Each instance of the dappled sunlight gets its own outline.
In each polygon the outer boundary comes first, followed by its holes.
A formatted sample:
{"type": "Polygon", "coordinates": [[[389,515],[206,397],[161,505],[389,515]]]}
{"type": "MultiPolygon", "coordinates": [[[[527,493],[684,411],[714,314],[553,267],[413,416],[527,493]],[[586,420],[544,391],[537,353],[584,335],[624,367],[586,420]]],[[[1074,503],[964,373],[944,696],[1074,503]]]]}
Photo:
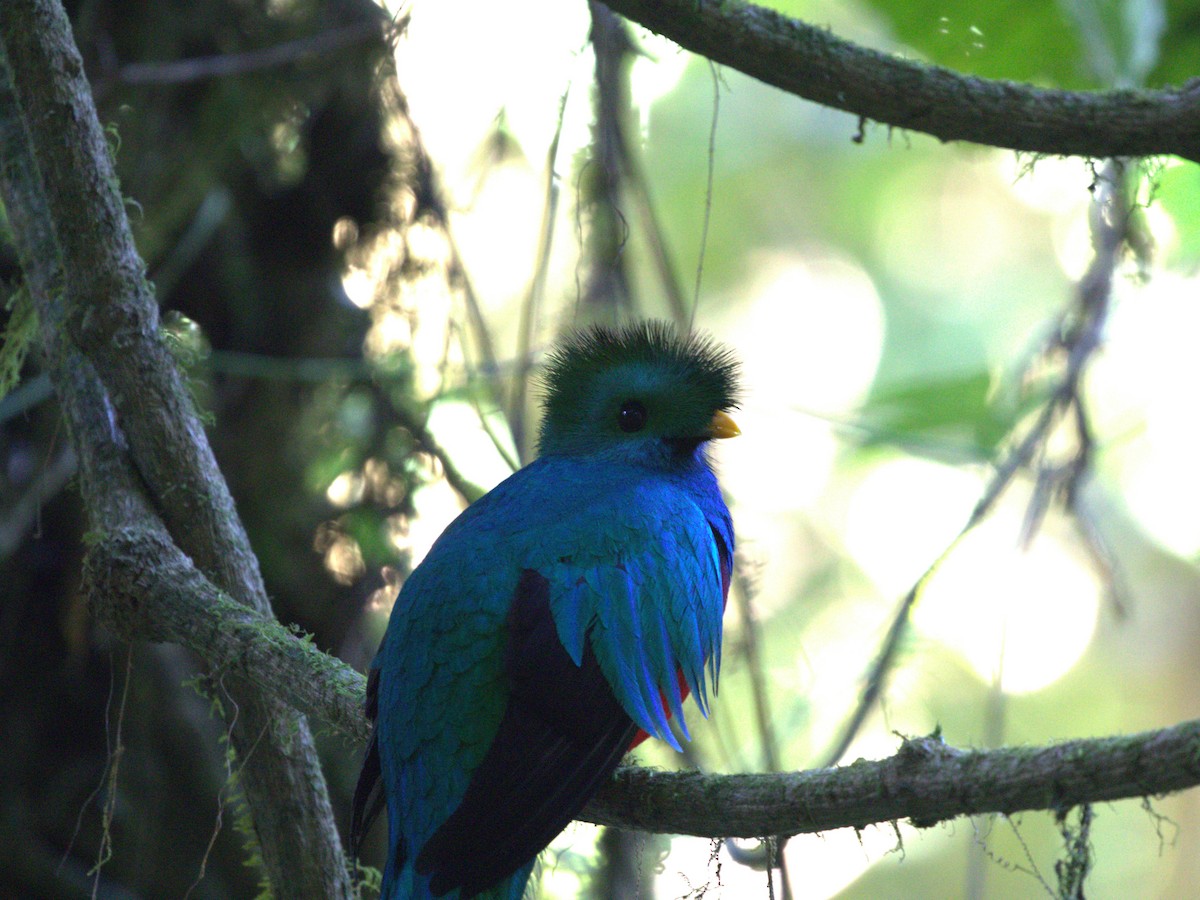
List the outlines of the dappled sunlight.
{"type": "MultiPolygon", "coordinates": [[[[861,830],[841,829],[815,834],[796,835],[788,839],[784,851],[793,896],[816,900],[833,897],[850,885],[879,860],[900,850],[902,840],[914,837],[917,830],[907,825],[868,826],[861,830]]],[[[697,892],[705,885],[716,898],[767,897],[769,885],[767,872],[739,864],[730,853],[727,843],[700,838],[672,837],[670,849],[654,881],[654,896],[671,898],[701,896],[697,892]]],[[[772,875],[774,896],[781,896],[780,874],[777,870],[772,875]]],[[[738,841],[745,851],[756,851],[756,841],[738,841]]]]}
{"type": "Polygon", "coordinates": [[[674,898],[707,896],[699,891],[705,888],[711,891],[714,897],[737,897],[754,898],[767,896],[768,874],[735,863],[724,845],[716,853],[717,841],[693,837],[675,837],[671,839],[670,851],[654,877],[653,888],[655,897],[674,898]]]}
{"type": "Polygon", "coordinates": [[[555,839],[539,859],[538,900],[573,900],[583,895],[590,879],[590,868],[598,850],[598,841],[602,831],[600,827],[589,823],[576,821],[571,823],[555,839]]]}
{"type": "Polygon", "coordinates": [[[453,463],[466,478],[484,490],[489,490],[513,472],[494,442],[499,442],[510,459],[517,456],[504,418],[498,411],[485,415],[491,434],[485,429],[480,410],[470,403],[459,401],[439,401],[432,406],[427,425],[441,445],[454,448],[453,463]]]}
{"type": "Polygon", "coordinates": [[[692,58],[689,54],[682,52],[676,43],[649,31],[644,30],[637,36],[642,52],[634,59],[630,74],[630,91],[632,100],[640,115],[640,131],[642,138],[648,135],[650,113],[654,102],[669,95],[679,84],[692,58]]]}
{"type": "Polygon", "coordinates": [[[333,505],[340,508],[346,508],[361,501],[365,490],[365,481],[360,473],[351,471],[345,471],[336,476],[325,491],[326,499],[333,505]]]}
{"type": "Polygon", "coordinates": [[[1093,249],[1091,232],[1086,215],[1064,216],[1057,221],[1053,233],[1053,245],[1057,263],[1065,275],[1073,281],[1078,281],[1085,273],[1093,257],[1093,249]]]}
{"type": "Polygon", "coordinates": [[[898,599],[950,548],[925,586],[912,618],[918,632],[960,653],[986,684],[1002,669],[1004,690],[1021,693],[1044,688],[1069,671],[1087,648],[1095,628],[1102,587],[1079,549],[1052,531],[1039,534],[1027,551],[1018,548],[1027,496],[1002,499],[997,511],[955,544],[955,539],[983,490],[983,479],[960,469],[915,459],[897,458],[874,466],[854,491],[848,507],[845,531],[846,549],[886,596],[898,599]]]}
{"type": "Polygon", "coordinates": [[[1059,216],[1086,217],[1088,205],[1091,199],[1090,188],[1095,178],[1095,166],[1087,161],[1075,158],[1047,157],[1034,160],[1024,156],[1005,153],[990,154],[989,158],[999,171],[1001,178],[1008,180],[1010,193],[1019,201],[1032,209],[1059,216]]]}
{"type": "Polygon", "coordinates": [[[798,835],[788,840],[784,853],[795,887],[803,887],[796,893],[807,900],[833,897],[860,878],[870,867],[889,854],[898,853],[901,848],[901,834],[907,836],[916,830],[908,826],[881,825],[868,827],[860,830],[842,829],[815,834],[798,835]]]}
{"type": "Polygon", "coordinates": [[[444,529],[464,508],[462,501],[444,479],[438,479],[418,488],[414,493],[412,501],[417,514],[407,522],[402,534],[398,529],[390,538],[398,551],[408,554],[413,568],[420,564],[444,529]]]}
{"type": "Polygon", "coordinates": [[[875,377],[884,337],[884,312],[871,278],[859,264],[824,250],[802,255],[765,253],[751,266],[754,276],[746,291],[747,299],[719,336],[737,349],[752,400],[780,405],[796,405],[827,415],[846,410],[859,403],[875,377]]]}
{"type": "MultiPolygon", "coordinates": [[[[523,6],[518,14],[504,5],[481,1],[411,5],[391,0],[384,5],[392,12],[411,12],[412,19],[396,50],[397,69],[427,149],[436,160],[453,196],[460,201],[473,191],[479,175],[479,151],[500,116],[532,169],[541,170],[547,148],[560,128],[559,111],[565,94],[569,98],[559,137],[559,157],[566,161],[591,142],[590,108],[594,59],[587,37],[590,21],[587,5],[541,0],[523,6]],[[488,75],[482,78],[454,77],[463,66],[488,75]]],[[[652,102],[674,90],[691,58],[671,42],[645,33],[639,36],[647,55],[635,58],[630,77],[631,97],[645,124],[652,102]]],[[[515,232],[511,225],[493,233],[497,237],[515,232]]]]}
{"type": "MultiPolygon", "coordinates": [[[[449,186],[457,193],[460,176],[469,169],[473,155],[503,109],[506,124],[531,156],[539,157],[552,138],[561,94],[574,75],[588,75],[587,69],[578,72],[577,62],[586,45],[588,14],[586,5],[541,0],[522,7],[519,12],[505,5],[476,0],[458,3],[388,4],[411,13],[411,21],[396,50],[397,71],[428,150],[450,176],[449,186]],[[487,77],[460,77],[466,67],[487,77]]],[[[569,149],[573,150],[587,142],[586,122],[569,149]]]]}
{"type": "Polygon", "coordinates": [[[375,298],[376,286],[372,280],[370,275],[365,269],[358,267],[349,267],[343,275],[342,280],[342,287],[346,296],[354,306],[363,309],[369,308],[375,298]]]}
{"type": "MultiPolygon", "coordinates": [[[[958,159],[955,166],[945,166],[933,160],[922,160],[900,169],[883,185],[875,221],[875,243],[881,262],[905,287],[889,296],[889,307],[896,303],[911,304],[923,315],[940,317],[947,321],[977,322],[979,291],[1000,288],[1011,280],[1014,265],[1028,265],[1041,254],[1041,247],[1029,240],[1030,227],[1042,216],[1013,200],[1008,178],[999,175],[990,157],[958,159]],[[928,252],[936,247],[936,262],[932,263],[928,252]],[[988,211],[976,216],[973,210],[988,211]]],[[[984,309],[981,313],[995,315],[1002,311],[984,309]]],[[[1019,298],[1026,303],[1035,298],[1019,298]]]]}
{"type": "Polygon", "coordinates": [[[1195,337],[1200,331],[1200,309],[1196,280],[1161,272],[1149,284],[1123,286],[1123,300],[1115,310],[1106,346],[1088,381],[1089,400],[1109,432],[1118,437],[1105,454],[1103,463],[1121,485],[1123,500],[1140,526],[1159,544],[1184,558],[1200,553],[1200,479],[1196,474],[1196,461],[1200,456],[1200,426],[1195,415],[1196,386],[1200,381],[1200,358],[1195,351],[1195,337]]]}
{"type": "Polygon", "coordinates": [[[967,470],[913,457],[896,456],[869,465],[851,493],[842,534],[847,551],[884,596],[898,598],[904,595],[928,567],[942,554],[965,524],[984,487],[984,478],[967,470]]]}
{"type": "Polygon", "coordinates": [[[787,586],[777,580],[780,568],[795,578],[797,557],[788,550],[796,541],[786,519],[800,510],[810,509],[827,489],[840,445],[824,415],[840,416],[860,402],[874,377],[883,341],[883,313],[873,285],[859,266],[826,255],[780,256],[765,257],[756,268],[756,284],[745,303],[718,334],[738,352],[748,393],[736,415],[744,437],[721,443],[715,451],[723,486],[737,505],[740,537],[756,546],[767,562],[767,576],[783,597],[787,586]]]}
{"type": "Polygon", "coordinates": [[[361,549],[356,541],[335,523],[325,523],[318,528],[314,538],[313,547],[316,552],[322,554],[325,568],[333,579],[340,584],[352,584],[364,574],[365,567],[361,549]]]}
{"type": "Polygon", "coordinates": [[[385,507],[394,507],[400,503],[404,496],[406,488],[403,480],[392,473],[386,461],[378,458],[368,458],[360,470],[344,470],[335,477],[326,490],[326,499],[335,507],[346,508],[360,503],[365,499],[369,499],[385,507]]]}
{"type": "Polygon", "coordinates": [[[714,453],[723,485],[728,493],[750,515],[801,509],[809,506],[826,488],[839,445],[828,424],[797,413],[749,402],[734,415],[744,437],[721,444],[714,453]]]}
{"type": "Polygon", "coordinates": [[[1166,416],[1147,416],[1145,435],[1117,452],[1123,458],[1121,481],[1124,486],[1123,498],[1139,525],[1160,545],[1183,558],[1194,558],[1200,551],[1200,481],[1196,476],[1196,465],[1200,455],[1200,432],[1195,421],[1176,413],[1166,416]]]}
{"type": "Polygon", "coordinates": [[[758,559],[761,570],[755,604],[761,615],[769,615],[792,600],[794,588],[818,556],[796,552],[805,542],[804,528],[797,515],[814,508],[828,489],[842,445],[827,417],[840,418],[862,401],[874,378],[883,342],[884,324],[880,300],[869,278],[859,266],[825,251],[815,250],[807,254],[765,254],[754,268],[755,277],[746,299],[719,327],[715,334],[734,348],[741,362],[746,395],[735,416],[744,435],[736,440],[719,442],[713,451],[723,487],[734,503],[740,545],[758,559]]]}
{"type": "Polygon", "coordinates": [[[1018,545],[1024,519],[1024,504],[1007,503],[960,541],[927,582],[913,614],[913,624],[921,634],[939,641],[963,657],[983,683],[992,683],[998,676],[1001,689],[1010,694],[1032,692],[1048,687],[1072,669],[1086,651],[1095,631],[1103,588],[1087,560],[1048,523],[1026,549],[1018,545]]]}
{"type": "Polygon", "coordinates": [[[403,312],[393,309],[378,310],[371,329],[364,344],[364,349],[369,356],[382,357],[405,349],[411,345],[413,332],[411,317],[403,312]]]}
{"type": "Polygon", "coordinates": [[[519,300],[527,289],[532,270],[531,261],[536,257],[544,189],[544,177],[538,169],[523,164],[510,163],[491,167],[474,195],[469,198],[470,205],[455,213],[452,224],[459,249],[467,263],[473,280],[486,288],[480,299],[490,314],[497,314],[519,300]]]}
{"type": "MultiPolygon", "coordinates": [[[[791,669],[791,687],[807,704],[807,751],[798,759],[807,764],[817,764],[817,755],[836,739],[862,691],[862,680],[885,635],[896,600],[862,592],[848,592],[823,610],[805,628],[801,654],[796,652],[791,669]]],[[[894,752],[895,740],[886,733],[867,730],[859,737],[849,758],[857,756],[882,757],[894,752]]],[[[889,685],[889,702],[903,699],[913,685],[893,680],[889,685]]]]}
{"type": "Polygon", "coordinates": [[[384,566],[380,573],[384,582],[368,595],[364,608],[367,613],[375,617],[381,636],[386,626],[387,620],[391,613],[404,582],[404,577],[399,570],[391,566],[384,566]]]}

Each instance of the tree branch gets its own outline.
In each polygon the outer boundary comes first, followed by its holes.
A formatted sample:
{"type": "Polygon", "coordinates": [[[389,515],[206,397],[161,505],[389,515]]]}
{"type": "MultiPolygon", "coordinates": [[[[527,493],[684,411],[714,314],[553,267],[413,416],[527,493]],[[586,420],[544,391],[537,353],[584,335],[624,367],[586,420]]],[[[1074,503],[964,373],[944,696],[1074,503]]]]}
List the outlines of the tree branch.
{"type": "MultiPolygon", "coordinates": [[[[273,880],[288,897],[348,894],[322,782],[304,720],[280,707],[284,701],[321,718],[361,743],[368,730],[359,705],[362,677],[289,633],[271,619],[256,565],[179,377],[157,334],[157,312],[131,239],[107,151],[61,6],[48,0],[4,0],[0,7],[0,188],[38,315],[47,358],[80,461],[80,480],[95,533],[86,568],[96,610],[124,635],[185,643],[219,669],[241,676],[242,721],[269,735],[248,760],[245,778],[273,880]],[[306,879],[314,871],[331,879],[317,889],[306,879]]],[[[888,760],[799,773],[720,776],[623,769],[586,810],[583,818],[603,824],[716,837],[798,833],[908,818],[923,826],[964,814],[1042,809],[1060,812],[1076,804],[1166,793],[1200,784],[1199,721],[1143,734],[992,751],[956,751],[935,738],[910,739],[888,760]]],[[[874,54],[753,6],[696,4],[696,0],[612,1],[614,7],[698,50],[759,77],[756,67],[784,82],[807,75],[812,99],[948,139],[970,139],[1027,150],[1100,156],[1169,152],[1197,158],[1196,101],[1200,83],[1176,92],[1068,94],[972,79],[874,54]],[[964,103],[982,123],[990,118],[1051,143],[1016,144],[976,130],[945,131],[931,124],[964,103]],[[1040,130],[1013,113],[1030,106],[1048,111],[1040,130]],[[1132,120],[1139,137],[1155,145],[1134,145],[1128,128],[1114,129],[1112,116],[1132,120]],[[864,66],[883,73],[862,79],[864,66]]]]}
{"type": "Polygon", "coordinates": [[[707,775],[698,773],[668,773],[633,767],[623,767],[587,808],[581,818],[599,824],[710,837],[757,837],[765,835],[809,833],[907,819],[920,828],[963,815],[1041,810],[1063,813],[1075,805],[1168,793],[1200,784],[1200,719],[1160,730],[1133,735],[1063,742],[1042,747],[1018,747],[987,751],[954,749],[935,736],[904,740],[897,754],[881,761],[859,761],[845,766],[782,774],[707,775]]]}
{"type": "MultiPolygon", "coordinates": [[[[907,819],[922,827],[964,815],[1042,810],[1059,813],[1079,804],[1164,794],[1200,785],[1200,720],[1140,734],[984,751],[954,749],[935,736],[905,740],[889,759],[783,774],[715,775],[624,767],[580,815],[584,821],[641,830],[711,837],[750,837],[807,833],[907,819]]],[[[95,608],[105,611],[106,621],[125,637],[177,641],[199,653],[220,671],[242,675],[313,717],[324,720],[362,747],[370,730],[362,713],[363,678],[343,663],[224,596],[164,537],[143,528],[107,535],[89,551],[88,570],[95,608]]]]}
{"type": "Polygon", "coordinates": [[[121,65],[116,71],[116,80],[131,85],[167,85],[186,84],[203,80],[244,75],[268,69],[302,63],[360,44],[379,40],[387,23],[381,18],[375,21],[362,21],[279,44],[246,52],[161,62],[131,63],[121,65]]]}
{"type": "Polygon", "coordinates": [[[123,639],[178,643],[198,654],[215,672],[245,678],[305,715],[321,719],[364,748],[371,728],[364,714],[365,677],[279,623],[233,600],[201,573],[154,519],[114,530],[110,528],[89,547],[85,561],[85,585],[91,610],[96,619],[123,639]]]}
{"type": "MultiPolygon", "coordinates": [[[[161,519],[174,542],[230,596],[268,618],[271,614],[258,566],[185,385],[158,331],[158,308],[135,247],[107,145],[65,12],[58,0],[6,0],[0,4],[0,153],[0,187],[26,281],[36,308],[48,365],[80,462],[81,485],[93,533],[103,535],[161,519]]],[[[236,708],[230,735],[242,764],[240,782],[250,806],[268,876],[280,896],[350,897],[352,890],[312,736],[302,716],[250,682],[233,680],[228,686],[236,708]]]]}
{"type": "Polygon", "coordinates": [[[1098,158],[1173,154],[1200,162],[1200,79],[1192,79],[1181,87],[1158,90],[1063,91],[970,76],[862,47],[836,37],[829,32],[753,4],[723,0],[605,0],[609,8],[696,53],[800,97],[894,127],[925,133],[944,141],[965,141],[1028,152],[1098,158]]]}

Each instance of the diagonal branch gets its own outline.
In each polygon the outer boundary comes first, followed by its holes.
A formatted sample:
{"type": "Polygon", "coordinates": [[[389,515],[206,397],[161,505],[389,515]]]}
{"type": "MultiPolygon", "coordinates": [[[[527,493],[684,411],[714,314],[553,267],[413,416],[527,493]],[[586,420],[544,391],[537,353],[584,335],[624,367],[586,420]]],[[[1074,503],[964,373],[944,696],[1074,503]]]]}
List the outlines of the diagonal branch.
{"type": "MultiPolygon", "coordinates": [[[[159,333],[157,305],[132,238],[113,166],[68,20],[59,0],[4,0],[0,8],[0,190],[30,295],[36,307],[46,360],[79,459],[81,487],[93,535],[100,536],[161,519],[172,541],[233,598],[265,618],[271,614],[258,566],[185,385],[159,333]]],[[[240,783],[250,804],[268,878],[280,895],[348,897],[352,891],[315,747],[304,717],[249,681],[229,685],[238,713],[230,734],[242,764],[240,783]]]]}
{"type": "Polygon", "coordinates": [[[925,133],[944,141],[964,141],[1027,152],[1100,158],[1173,154],[1200,162],[1200,79],[1192,79],[1181,87],[1158,90],[1063,91],[964,75],[942,67],[915,62],[838,39],[829,32],[751,3],[716,0],[605,0],[609,8],[696,53],[800,97],[894,127],[925,133]]]}
{"type": "Polygon", "coordinates": [[[364,713],[365,678],[347,665],[280,624],[238,603],[202,574],[174,544],[161,526],[152,519],[107,532],[90,546],[84,563],[90,611],[100,622],[126,641],[144,640],[177,643],[193,651],[217,672],[250,680],[302,713],[321,720],[363,748],[371,731],[364,713]]]}
{"type": "Polygon", "coordinates": [[[1063,371],[1026,434],[998,461],[985,490],[954,540],[926,569],[901,600],[867,674],[857,704],[824,759],[832,765],[845,754],[882,693],[908,628],[909,617],[926,584],[963,539],[990,515],[1020,472],[1031,471],[1037,486],[1028,505],[1022,543],[1029,544],[1052,501],[1060,499],[1077,518],[1088,550],[1097,561],[1105,562],[1103,540],[1089,529],[1077,506],[1078,488],[1087,474],[1093,448],[1089,417],[1079,390],[1087,366],[1098,349],[1111,305],[1112,281],[1125,247],[1129,244],[1133,210],[1129,172],[1123,162],[1110,160],[1097,178],[1090,213],[1094,255],[1068,309],[1059,318],[1053,336],[1021,373],[1027,376],[1033,364],[1052,363],[1061,355],[1063,371]],[[1048,448],[1058,426],[1065,420],[1074,421],[1077,447],[1066,463],[1054,464],[1047,460],[1048,448]]]}
{"type": "Polygon", "coordinates": [[[131,85],[164,85],[186,84],[209,79],[237,76],[310,61],[356,45],[379,40],[384,27],[381,20],[357,22],[327,31],[247,52],[162,62],[128,63],[117,68],[116,77],[119,82],[131,85]]]}

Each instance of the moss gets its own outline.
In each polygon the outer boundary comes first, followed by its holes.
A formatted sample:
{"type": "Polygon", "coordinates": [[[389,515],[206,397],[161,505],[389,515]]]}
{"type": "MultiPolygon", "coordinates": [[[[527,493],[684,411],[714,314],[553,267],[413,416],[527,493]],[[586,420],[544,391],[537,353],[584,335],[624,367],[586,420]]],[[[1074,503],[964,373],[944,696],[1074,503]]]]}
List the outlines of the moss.
{"type": "Polygon", "coordinates": [[[380,897],[382,888],[382,872],[377,868],[363,865],[357,861],[354,861],[351,873],[353,882],[357,885],[360,900],[367,898],[380,897]]]}
{"type": "Polygon", "coordinates": [[[0,341],[0,400],[8,395],[18,384],[24,363],[37,332],[38,320],[36,310],[27,290],[21,288],[12,292],[4,304],[10,315],[3,337],[0,341]]]}

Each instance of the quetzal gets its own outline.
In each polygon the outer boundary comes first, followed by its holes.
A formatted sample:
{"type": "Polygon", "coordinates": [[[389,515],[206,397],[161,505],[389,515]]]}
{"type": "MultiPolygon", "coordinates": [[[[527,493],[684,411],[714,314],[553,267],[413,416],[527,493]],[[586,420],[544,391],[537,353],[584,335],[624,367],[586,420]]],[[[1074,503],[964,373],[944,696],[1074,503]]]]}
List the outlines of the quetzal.
{"type": "Polygon", "coordinates": [[[689,691],[704,714],[719,671],[723,612],[731,575],[734,540],[731,518],[706,455],[706,441],[735,435],[736,363],[728,352],[704,337],[681,337],[663,323],[644,323],[617,329],[591,328],[553,351],[547,366],[538,457],[459,515],[403,584],[368,679],[367,712],[375,724],[354,799],[351,849],[386,802],[389,854],[383,877],[383,898],[521,898],[537,854],[576,816],[628,750],[649,733],[679,747],[667,723],[673,714],[686,737],[681,706],[689,691]]]}

